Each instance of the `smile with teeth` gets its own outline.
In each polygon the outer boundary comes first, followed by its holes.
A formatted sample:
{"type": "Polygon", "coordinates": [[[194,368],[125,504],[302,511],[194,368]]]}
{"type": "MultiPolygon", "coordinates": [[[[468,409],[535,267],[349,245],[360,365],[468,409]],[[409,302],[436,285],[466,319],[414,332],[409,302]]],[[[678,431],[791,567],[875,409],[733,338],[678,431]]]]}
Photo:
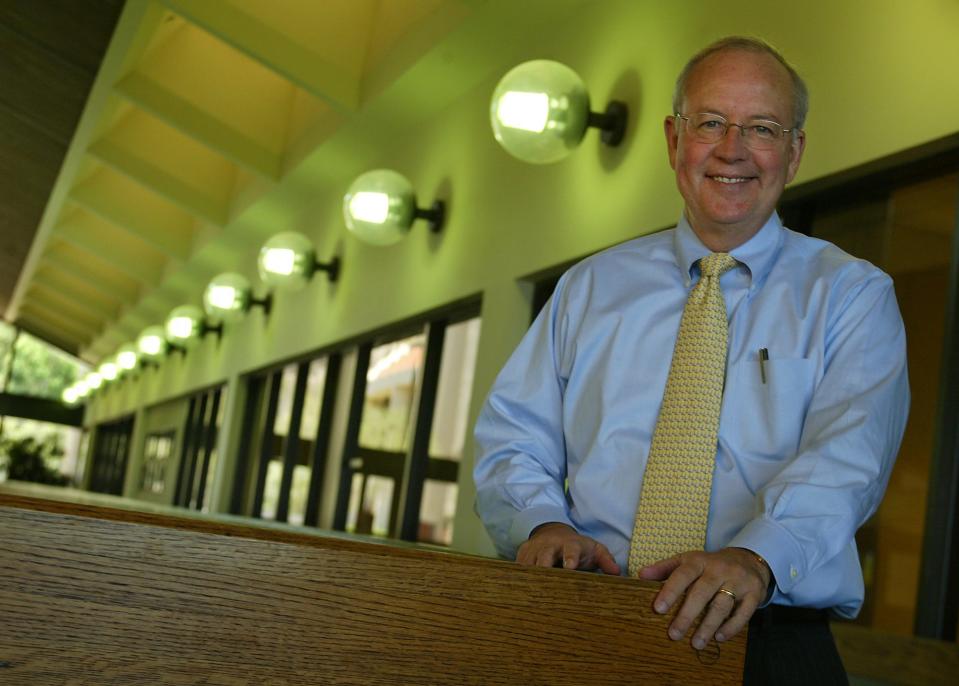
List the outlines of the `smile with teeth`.
{"type": "Polygon", "coordinates": [[[711,179],[720,183],[727,184],[736,184],[743,183],[747,181],[751,180],[752,177],[737,177],[715,176],[710,176],[711,179]]]}

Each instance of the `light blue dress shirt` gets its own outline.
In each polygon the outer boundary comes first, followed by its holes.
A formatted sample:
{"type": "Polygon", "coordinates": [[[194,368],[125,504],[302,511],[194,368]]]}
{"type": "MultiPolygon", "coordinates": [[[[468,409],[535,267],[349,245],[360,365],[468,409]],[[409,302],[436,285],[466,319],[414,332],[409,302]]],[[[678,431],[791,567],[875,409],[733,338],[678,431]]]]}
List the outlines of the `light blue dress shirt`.
{"type": "MultiPolygon", "coordinates": [[[[730,252],[739,264],[720,278],[729,318],[729,348],[705,550],[739,545],[765,557],[777,581],[771,603],[832,609],[841,616],[855,616],[865,595],[854,534],[878,506],[891,472],[907,418],[909,401],[904,329],[889,276],[829,243],[786,230],[775,213],[754,237],[730,252]],[[769,350],[763,382],[758,355],[761,348],[769,350]]],[[[548,521],[563,522],[606,545],[624,571],[646,462],[685,301],[699,277],[698,260],[709,253],[684,218],[675,229],[632,240],[586,259],[568,271],[499,376],[477,422],[477,509],[500,553],[512,559],[533,528],[548,521]]]]}

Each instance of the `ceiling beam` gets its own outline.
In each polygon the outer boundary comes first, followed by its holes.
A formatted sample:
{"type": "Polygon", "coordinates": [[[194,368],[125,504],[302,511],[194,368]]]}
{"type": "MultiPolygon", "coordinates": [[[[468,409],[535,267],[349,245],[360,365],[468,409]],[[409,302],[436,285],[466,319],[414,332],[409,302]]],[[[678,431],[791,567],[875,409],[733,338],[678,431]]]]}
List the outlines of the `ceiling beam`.
{"type": "Polygon", "coordinates": [[[75,299],[81,299],[93,309],[104,314],[105,318],[112,319],[118,316],[122,311],[124,303],[113,294],[98,289],[87,282],[67,272],[49,267],[43,267],[36,271],[31,282],[31,288],[37,285],[65,293],[71,293],[75,299]]]}
{"type": "Polygon", "coordinates": [[[139,288],[132,289],[109,274],[87,264],[79,264],[68,258],[56,252],[47,252],[43,258],[42,264],[64,272],[83,281],[99,291],[120,300],[126,306],[132,306],[139,300],[140,296],[139,288]]]}
{"type": "Polygon", "coordinates": [[[158,264],[155,260],[147,259],[143,254],[124,245],[118,240],[106,240],[101,232],[94,231],[81,219],[75,216],[68,218],[56,226],[53,236],[70,244],[76,248],[95,255],[132,279],[150,288],[158,285],[163,275],[165,263],[158,264]]]}
{"type": "Polygon", "coordinates": [[[191,185],[107,139],[101,139],[87,149],[90,154],[116,171],[139,183],[172,202],[185,211],[211,224],[222,227],[227,224],[229,212],[227,205],[217,201],[191,185]]]}
{"type": "Polygon", "coordinates": [[[273,29],[228,3],[203,0],[164,0],[164,4],[176,13],[220,39],[344,113],[356,112],[360,99],[360,73],[350,73],[344,66],[329,63],[312,51],[293,41],[286,35],[273,29]]]}
{"type": "Polygon", "coordinates": [[[34,280],[27,294],[27,301],[37,300],[43,303],[59,307],[74,314],[79,318],[94,321],[101,325],[111,320],[115,313],[114,308],[105,308],[98,304],[81,297],[69,296],[63,291],[38,281],[34,280]]]}
{"type": "Polygon", "coordinates": [[[93,214],[138,238],[170,258],[181,261],[187,260],[191,254],[194,232],[191,225],[194,221],[191,217],[189,223],[175,223],[157,218],[150,213],[144,214],[135,207],[123,203],[123,199],[91,182],[74,187],[71,191],[69,199],[93,214]]]}
{"type": "Polygon", "coordinates": [[[281,157],[251,138],[238,132],[227,122],[215,117],[151,79],[138,73],[132,73],[116,84],[116,91],[135,105],[257,175],[270,181],[280,180],[281,157]]]}
{"type": "Polygon", "coordinates": [[[63,330],[56,327],[27,313],[19,315],[15,321],[19,328],[35,337],[69,353],[79,357],[83,342],[76,339],[65,336],[63,330]]]}
{"type": "Polygon", "coordinates": [[[49,330],[62,330],[73,339],[85,342],[92,340],[101,331],[98,327],[81,323],[60,311],[56,307],[52,307],[33,301],[23,302],[22,311],[22,316],[31,317],[33,321],[47,322],[49,330]]]}

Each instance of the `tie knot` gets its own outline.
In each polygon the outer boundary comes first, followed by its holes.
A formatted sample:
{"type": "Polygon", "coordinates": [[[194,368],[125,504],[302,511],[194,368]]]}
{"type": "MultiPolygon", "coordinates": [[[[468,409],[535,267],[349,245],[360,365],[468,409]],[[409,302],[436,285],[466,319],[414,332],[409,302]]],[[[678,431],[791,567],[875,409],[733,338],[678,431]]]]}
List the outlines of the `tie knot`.
{"type": "Polygon", "coordinates": [[[736,260],[727,253],[713,253],[701,259],[700,264],[701,271],[704,277],[718,277],[736,265],[736,260]]]}

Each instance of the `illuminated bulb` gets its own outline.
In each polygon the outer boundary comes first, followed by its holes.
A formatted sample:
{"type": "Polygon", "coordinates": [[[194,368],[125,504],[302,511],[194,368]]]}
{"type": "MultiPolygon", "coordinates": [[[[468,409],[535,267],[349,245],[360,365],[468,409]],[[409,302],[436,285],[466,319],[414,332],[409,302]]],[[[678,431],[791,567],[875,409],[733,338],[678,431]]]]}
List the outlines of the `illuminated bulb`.
{"type": "Polygon", "coordinates": [[[88,395],[90,391],[89,385],[85,379],[81,379],[76,382],[73,386],[74,389],[78,398],[82,398],[88,395]]]}
{"type": "Polygon", "coordinates": [[[507,127],[531,132],[540,133],[546,129],[549,118],[549,97],[546,93],[513,91],[508,91],[501,96],[497,103],[496,115],[500,123],[507,127]]]}
{"type": "Polygon", "coordinates": [[[62,393],[62,399],[65,403],[69,404],[73,404],[79,399],[79,395],[75,387],[72,386],[65,389],[62,393]]]}
{"type": "Polygon", "coordinates": [[[379,192],[356,192],[349,202],[349,211],[354,220],[362,221],[377,224],[382,224],[387,220],[389,213],[389,195],[379,192]]]}
{"type": "Polygon", "coordinates": [[[100,388],[103,382],[103,379],[99,373],[95,372],[91,372],[86,375],[85,379],[89,389],[94,390],[100,388]]]}
{"type": "Polygon", "coordinates": [[[108,381],[116,380],[119,371],[117,365],[112,361],[106,361],[99,366],[98,372],[102,379],[108,381]]]}
{"type": "Polygon", "coordinates": [[[262,259],[263,269],[273,274],[288,276],[293,273],[296,265],[296,254],[294,250],[289,248],[270,248],[265,250],[262,259]]]}
{"type": "Polygon", "coordinates": [[[218,308],[227,309],[233,309],[238,299],[238,292],[235,287],[226,285],[212,285],[208,291],[208,300],[210,304],[218,308]]]}
{"type": "Polygon", "coordinates": [[[184,316],[179,316],[171,319],[167,322],[166,327],[167,335],[175,339],[186,339],[192,336],[195,329],[195,322],[192,318],[184,316]]]}
{"type": "Polygon", "coordinates": [[[116,356],[116,363],[122,373],[134,369],[137,362],[137,354],[134,346],[130,344],[126,344],[119,349],[116,356]]]}

